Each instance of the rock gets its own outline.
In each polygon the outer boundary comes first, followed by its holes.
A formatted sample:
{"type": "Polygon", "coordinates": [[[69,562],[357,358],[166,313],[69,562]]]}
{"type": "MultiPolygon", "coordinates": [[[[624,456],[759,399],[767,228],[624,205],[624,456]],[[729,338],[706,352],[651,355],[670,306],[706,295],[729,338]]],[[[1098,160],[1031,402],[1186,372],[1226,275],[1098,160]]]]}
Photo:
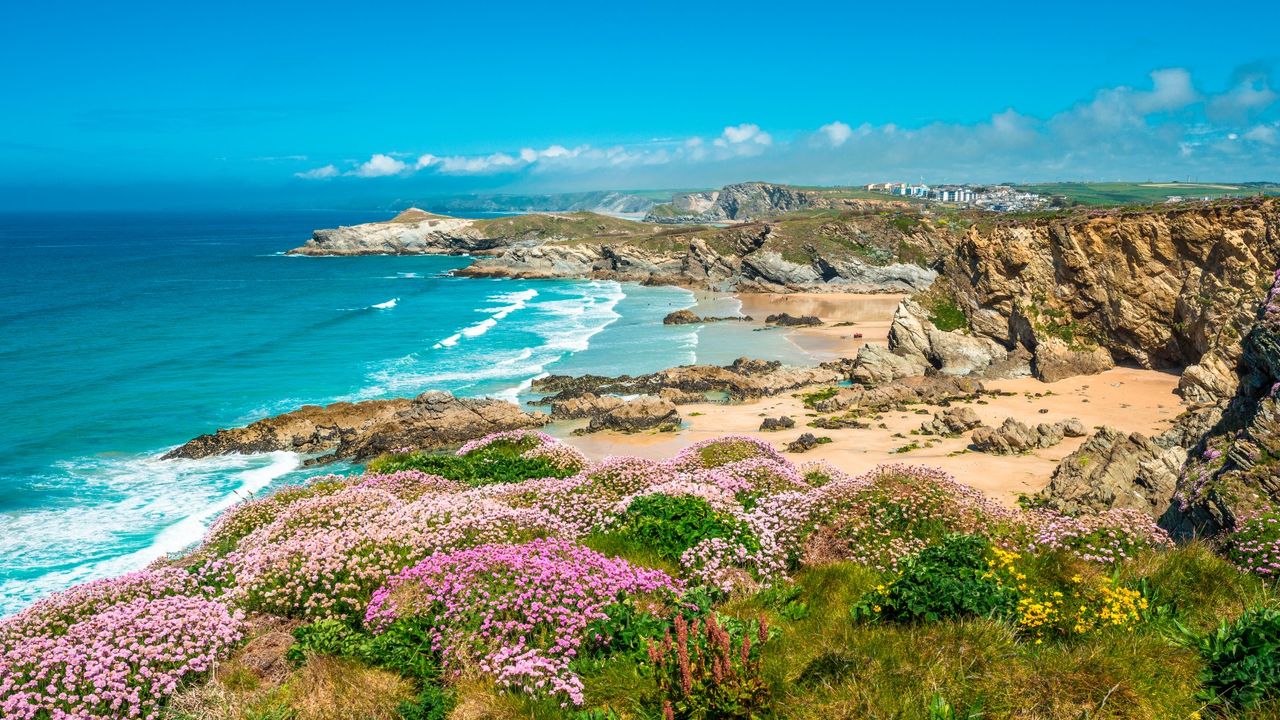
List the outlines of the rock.
{"type": "Polygon", "coordinates": [[[661,388],[658,393],[658,397],[678,405],[708,402],[705,393],[695,392],[688,392],[673,388],[661,388]]]}
{"type": "Polygon", "coordinates": [[[953,401],[976,399],[986,392],[982,383],[972,378],[934,375],[930,376],[915,376],[872,387],[857,385],[840,388],[833,397],[814,403],[814,410],[825,413],[858,410],[865,412],[878,412],[911,404],[944,405],[953,401]]]}
{"type": "Polygon", "coordinates": [[[1053,382],[1075,376],[1096,374],[1114,368],[1114,362],[1109,352],[1104,348],[1096,346],[1089,348],[1073,348],[1059,338],[1048,338],[1037,341],[1032,366],[1034,376],[1045,382],[1053,382]]]}
{"type": "Polygon", "coordinates": [[[931,420],[921,425],[920,432],[927,435],[956,436],[975,428],[982,424],[976,413],[970,407],[956,406],[935,413],[931,420]]]}
{"type": "Polygon", "coordinates": [[[664,317],[663,324],[668,325],[675,325],[698,324],[729,321],[744,321],[751,322],[752,316],[699,316],[687,309],[681,309],[673,312],[664,317]]]}
{"type": "Polygon", "coordinates": [[[832,438],[826,437],[818,437],[810,433],[804,433],[786,446],[786,451],[794,453],[801,453],[806,452],[822,444],[830,443],[832,438]]]}
{"type": "Polygon", "coordinates": [[[669,401],[648,397],[641,397],[626,402],[600,415],[594,416],[585,430],[586,434],[606,430],[612,430],[630,433],[652,429],[677,428],[682,421],[675,405],[669,401]]]}
{"type": "Polygon", "coordinates": [[[854,369],[850,376],[852,381],[865,385],[877,385],[912,376],[924,375],[927,365],[914,359],[896,354],[883,345],[867,344],[859,348],[854,369]]]}
{"type": "Polygon", "coordinates": [[[1186,454],[1186,450],[1176,447],[1162,447],[1140,433],[1125,433],[1110,427],[1102,427],[1058,465],[1048,486],[1036,498],[1053,510],[1073,514],[1103,511],[1116,508],[1141,510],[1155,518],[1161,517],[1171,503],[1186,454]]]}
{"type": "Polygon", "coordinates": [[[812,385],[834,385],[844,378],[837,364],[818,367],[788,367],[776,361],[764,361],[741,358],[727,366],[692,365],[673,368],[638,377],[622,376],[612,378],[599,376],[549,376],[535,380],[531,389],[548,396],[544,400],[554,402],[586,393],[628,395],[637,394],[660,395],[665,392],[672,401],[706,402],[706,393],[722,393],[735,400],[770,396],[812,385]]]}
{"type": "Polygon", "coordinates": [[[907,359],[915,365],[925,367],[931,366],[946,375],[967,375],[974,374],[1007,359],[1008,351],[990,339],[957,331],[946,332],[938,329],[928,318],[927,312],[914,300],[908,299],[901,302],[895,312],[888,336],[889,348],[894,354],[907,359]]]}
{"type": "Polygon", "coordinates": [[[307,454],[329,453],[324,460],[343,459],[364,460],[401,447],[436,449],[457,445],[493,432],[542,426],[548,418],[541,413],[526,414],[512,403],[486,399],[462,399],[443,392],[429,392],[412,399],[375,400],[353,403],[336,403],[326,406],[305,406],[295,411],[257,421],[244,427],[222,430],[198,437],[166,454],[164,458],[198,458],[231,453],[259,453],[275,451],[289,451],[307,454]]]}
{"type": "Polygon", "coordinates": [[[783,416],[776,418],[765,418],[762,422],[759,429],[762,431],[776,431],[795,427],[795,421],[791,418],[787,416],[783,416]]]}
{"type": "Polygon", "coordinates": [[[982,452],[1005,455],[1025,453],[1035,449],[1046,448],[1059,444],[1069,432],[1076,438],[1084,435],[1083,425],[1075,418],[1051,424],[1041,423],[1033,428],[1011,417],[1005,420],[1000,428],[994,429],[987,426],[977,427],[971,436],[972,443],[976,449],[982,452]]]}
{"type": "Polygon", "coordinates": [[[691,311],[686,309],[682,309],[670,313],[663,318],[663,325],[673,325],[694,324],[701,323],[702,319],[697,315],[691,311]]]}
{"type": "Polygon", "coordinates": [[[562,420],[586,418],[592,417],[606,413],[622,405],[624,401],[618,397],[606,395],[601,397],[589,392],[570,398],[551,403],[551,419],[556,420],[562,420]]]}
{"type": "Polygon", "coordinates": [[[772,314],[766,317],[765,323],[771,325],[798,327],[818,326],[822,324],[820,318],[811,315],[807,316],[793,316],[787,313],[781,313],[779,314],[772,314]]]}

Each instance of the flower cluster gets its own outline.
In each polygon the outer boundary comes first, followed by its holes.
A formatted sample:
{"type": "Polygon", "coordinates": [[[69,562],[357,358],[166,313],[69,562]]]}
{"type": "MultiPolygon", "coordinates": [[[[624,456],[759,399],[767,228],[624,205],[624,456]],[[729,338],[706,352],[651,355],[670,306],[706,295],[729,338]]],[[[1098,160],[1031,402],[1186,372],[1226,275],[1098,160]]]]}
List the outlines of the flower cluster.
{"type": "Polygon", "coordinates": [[[17,720],[60,718],[91,720],[115,718],[158,718],[161,705],[184,681],[206,672],[242,638],[242,617],[215,601],[178,595],[158,598],[140,598],[112,606],[75,623],[57,635],[31,635],[0,650],[0,715],[17,720]]]}
{"type": "Polygon", "coordinates": [[[1072,637],[1110,628],[1119,628],[1131,631],[1141,621],[1149,601],[1138,591],[1116,585],[1108,576],[1075,574],[1066,581],[1063,587],[1037,587],[1030,584],[1026,574],[1019,567],[1022,555],[995,547],[988,574],[1003,585],[1016,588],[1018,595],[1014,620],[1020,633],[1040,643],[1048,636],[1072,637]]]}
{"type": "Polygon", "coordinates": [[[1262,310],[1262,319],[1265,324],[1273,329],[1280,329],[1280,269],[1276,269],[1273,279],[1273,283],[1269,291],[1262,310]]]}
{"type": "Polygon", "coordinates": [[[1084,516],[1068,516],[1049,510],[1037,510],[1029,513],[1028,518],[1034,534],[1030,544],[1030,550],[1055,550],[1064,549],[1087,561],[1110,564],[1132,557],[1135,552],[1143,549],[1172,546],[1172,539],[1147,515],[1137,510],[1125,509],[1112,510],[1084,516]]]}
{"type": "Polygon", "coordinates": [[[1266,506],[1237,517],[1234,530],[1223,539],[1223,548],[1228,558],[1242,571],[1252,573],[1269,583],[1273,583],[1280,579],[1280,511],[1273,507],[1266,506]]]}
{"type": "Polygon", "coordinates": [[[701,469],[709,469],[753,458],[762,458],[776,461],[780,463],[789,464],[785,457],[765,441],[749,436],[729,435],[696,443],[682,450],[667,463],[671,470],[677,472],[689,472],[701,469]]]}
{"type": "Polygon", "coordinates": [[[457,452],[457,456],[465,456],[496,443],[504,443],[519,446],[530,446],[520,455],[527,459],[540,458],[546,460],[554,467],[571,472],[577,472],[588,467],[589,462],[585,455],[575,448],[541,431],[521,429],[490,434],[464,444],[457,452]]]}
{"type": "Polygon", "coordinates": [[[640,568],[564,540],[547,539],[516,545],[484,545],[469,549],[438,553],[392,578],[373,595],[364,620],[375,632],[384,630],[397,620],[413,617],[429,620],[432,647],[441,654],[446,670],[456,674],[470,668],[492,675],[500,686],[537,695],[559,696],[576,706],[583,703],[582,681],[568,668],[585,640],[588,624],[608,617],[604,611],[621,595],[681,591],[681,584],[660,571],[640,568]]]}
{"type": "Polygon", "coordinates": [[[466,488],[463,484],[435,475],[416,470],[403,470],[390,473],[368,473],[361,477],[355,486],[363,488],[372,488],[382,490],[406,501],[411,501],[428,494],[444,494],[458,492],[466,488]]]}
{"type": "Polygon", "coordinates": [[[813,501],[809,511],[817,522],[816,530],[807,538],[805,552],[811,560],[847,559],[884,571],[897,569],[903,560],[949,534],[982,534],[997,542],[1015,533],[1021,521],[1021,513],[1000,505],[939,469],[904,465],[889,465],[876,468],[863,476],[830,482],[812,492],[813,501]]]}

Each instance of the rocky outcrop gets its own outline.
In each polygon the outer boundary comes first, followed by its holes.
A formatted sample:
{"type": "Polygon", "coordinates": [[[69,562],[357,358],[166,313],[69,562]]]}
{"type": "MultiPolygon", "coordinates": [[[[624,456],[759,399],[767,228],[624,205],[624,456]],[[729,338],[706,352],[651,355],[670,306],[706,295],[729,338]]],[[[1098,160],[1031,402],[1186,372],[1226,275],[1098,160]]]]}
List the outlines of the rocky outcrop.
{"type": "Polygon", "coordinates": [[[356,255],[389,254],[395,255],[492,253],[504,249],[536,246],[546,242],[572,240],[585,237],[604,238],[625,236],[636,232],[637,223],[588,212],[564,213],[543,213],[491,219],[465,219],[430,213],[412,207],[389,221],[317,230],[304,245],[288,252],[295,255],[356,255]]]}
{"type": "Polygon", "coordinates": [[[731,399],[738,400],[771,396],[806,386],[835,384],[842,379],[841,372],[831,367],[789,367],[775,361],[763,361],[741,358],[727,366],[696,365],[677,367],[638,377],[626,376],[611,377],[595,376],[549,376],[533,381],[532,391],[547,395],[545,401],[558,402],[587,393],[627,395],[639,394],[658,395],[665,393],[677,400],[705,401],[709,392],[723,393],[731,399]]]}
{"type": "Polygon", "coordinates": [[[625,402],[620,398],[611,395],[599,396],[588,392],[580,395],[555,402],[551,406],[551,419],[556,420],[564,420],[589,418],[606,413],[621,406],[625,402]]]}
{"type": "Polygon", "coordinates": [[[663,325],[677,325],[700,324],[730,321],[743,321],[750,322],[753,318],[750,316],[700,316],[687,309],[674,311],[663,318],[663,325]]]}
{"type": "Polygon", "coordinates": [[[935,375],[931,376],[915,376],[876,386],[857,385],[839,388],[833,396],[813,403],[813,408],[819,412],[828,413],[853,411],[862,412],[879,412],[914,404],[946,405],[954,401],[978,399],[986,392],[982,384],[972,378],[935,375]]]}
{"type": "Polygon", "coordinates": [[[945,331],[938,329],[929,318],[927,312],[914,300],[908,299],[901,302],[895,312],[888,336],[889,350],[915,366],[930,367],[945,375],[969,375],[982,371],[994,363],[1003,362],[1009,353],[1001,346],[988,338],[965,333],[959,330],[945,331]]]}
{"type": "Polygon", "coordinates": [[[803,316],[794,316],[787,313],[780,313],[778,314],[772,314],[766,317],[765,322],[768,325],[773,325],[789,327],[809,327],[822,325],[821,319],[816,316],[809,315],[803,316]]]}
{"type": "Polygon", "coordinates": [[[1116,508],[1141,510],[1158,519],[1170,505],[1186,454],[1185,450],[1175,446],[1165,447],[1138,433],[1125,433],[1110,427],[1102,427],[1085,441],[1082,446],[1062,460],[1054,473],[1049,485],[1036,496],[1037,501],[1052,509],[1069,514],[1096,512],[1116,508]]]}
{"type": "Polygon", "coordinates": [[[929,421],[922,424],[919,432],[924,435],[937,435],[947,437],[953,437],[978,427],[982,424],[976,413],[970,407],[956,406],[935,413],[929,421]]]}
{"type": "Polygon", "coordinates": [[[801,435],[795,440],[787,444],[786,451],[793,453],[803,453],[813,449],[821,445],[833,442],[830,437],[820,437],[806,432],[801,435]]]}
{"type": "Polygon", "coordinates": [[[627,401],[604,413],[593,416],[587,427],[580,432],[591,433],[608,430],[630,433],[653,429],[676,430],[682,421],[679,415],[676,405],[668,401],[650,397],[642,397],[627,401]]]}
{"type": "Polygon", "coordinates": [[[540,413],[527,414],[511,403],[494,400],[456,398],[445,392],[429,392],[412,399],[375,400],[353,403],[336,403],[326,406],[305,406],[295,411],[257,421],[242,428],[226,429],[198,437],[166,454],[165,458],[198,458],[231,453],[259,453],[275,451],[289,451],[307,454],[326,454],[324,460],[343,459],[362,460],[399,448],[437,449],[458,445],[489,433],[544,425],[548,418],[540,413]]]}
{"type": "Polygon", "coordinates": [[[928,366],[915,357],[908,357],[896,354],[885,346],[873,344],[865,344],[858,351],[855,365],[850,378],[855,382],[866,385],[874,385],[891,382],[902,378],[923,375],[928,366]]]}
{"type": "Polygon", "coordinates": [[[991,428],[983,425],[974,430],[971,436],[972,444],[979,451],[994,454],[1006,455],[1026,453],[1032,450],[1051,447],[1061,443],[1064,437],[1083,437],[1086,431],[1080,421],[1074,418],[1051,424],[1041,423],[1033,427],[1011,417],[1005,420],[999,428],[991,428]]]}
{"type": "Polygon", "coordinates": [[[795,428],[795,422],[790,416],[782,416],[777,418],[765,418],[762,422],[759,429],[762,431],[777,431],[787,429],[795,428]]]}
{"type": "Polygon", "coordinates": [[[649,222],[676,223],[711,223],[738,222],[775,216],[811,207],[820,199],[819,195],[785,186],[758,182],[750,182],[725,186],[721,190],[709,193],[701,192],[673,196],[672,202],[669,207],[652,209],[644,219],[649,222]]]}
{"type": "Polygon", "coordinates": [[[1115,360],[1152,368],[1201,367],[1189,373],[1183,391],[1198,402],[1223,402],[1233,395],[1237,383],[1234,370],[1241,353],[1240,341],[1248,331],[1280,257],[1280,200],[1269,198],[1084,213],[1033,221],[1003,221],[987,227],[974,225],[958,243],[945,271],[974,332],[1011,348],[1018,344],[1033,350],[1046,338],[1057,337],[1104,348],[1115,360]]]}
{"type": "Polygon", "coordinates": [[[1073,347],[1056,337],[1037,341],[1033,356],[1032,369],[1036,377],[1045,382],[1053,382],[1075,376],[1096,374],[1113,368],[1115,364],[1109,352],[1104,348],[1097,346],[1089,348],[1073,347]]]}

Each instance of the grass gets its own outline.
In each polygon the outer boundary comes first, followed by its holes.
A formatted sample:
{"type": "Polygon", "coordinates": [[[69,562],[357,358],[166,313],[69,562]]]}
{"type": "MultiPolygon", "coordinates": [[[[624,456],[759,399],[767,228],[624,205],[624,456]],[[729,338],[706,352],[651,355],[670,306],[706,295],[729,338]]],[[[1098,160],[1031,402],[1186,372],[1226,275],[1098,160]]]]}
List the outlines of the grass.
{"type": "Polygon", "coordinates": [[[1259,194],[1280,195],[1280,185],[1268,183],[1206,183],[1150,182],[1143,183],[1121,182],[1098,183],[1068,182],[1021,185],[1018,189],[1050,196],[1060,196],[1077,204],[1096,206],[1161,203],[1173,196],[1179,196],[1189,199],[1232,197],[1245,197],[1259,194]]]}

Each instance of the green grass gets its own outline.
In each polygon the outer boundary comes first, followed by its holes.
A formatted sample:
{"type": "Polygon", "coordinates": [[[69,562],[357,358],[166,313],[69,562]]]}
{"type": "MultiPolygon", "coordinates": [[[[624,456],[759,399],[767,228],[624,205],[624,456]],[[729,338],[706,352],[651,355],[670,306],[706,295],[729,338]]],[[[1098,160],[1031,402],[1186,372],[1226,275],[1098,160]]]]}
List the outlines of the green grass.
{"type": "Polygon", "coordinates": [[[1179,196],[1189,199],[1231,197],[1245,197],[1259,194],[1280,195],[1280,185],[1268,183],[1196,183],[1154,182],[1140,183],[1120,182],[1098,183],[1069,182],[1020,185],[1018,189],[1051,196],[1061,196],[1077,204],[1099,206],[1160,203],[1165,201],[1171,196],[1179,196]]]}

